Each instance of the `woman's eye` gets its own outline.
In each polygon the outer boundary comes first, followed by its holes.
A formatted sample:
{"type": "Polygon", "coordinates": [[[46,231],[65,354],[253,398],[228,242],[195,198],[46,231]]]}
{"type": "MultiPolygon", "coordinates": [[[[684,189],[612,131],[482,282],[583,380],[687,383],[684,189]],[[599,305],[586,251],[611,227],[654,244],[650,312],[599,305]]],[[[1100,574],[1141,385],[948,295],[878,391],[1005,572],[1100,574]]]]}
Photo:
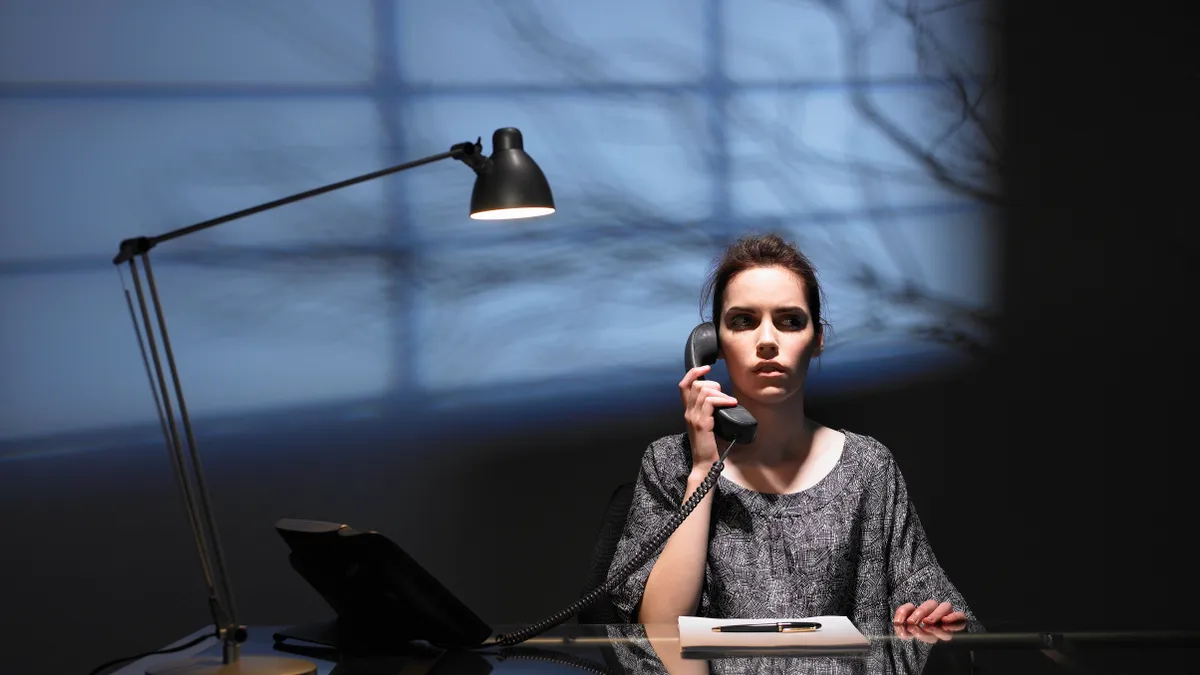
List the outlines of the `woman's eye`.
{"type": "Polygon", "coordinates": [[[750,323],[750,318],[745,315],[737,315],[731,318],[730,323],[733,327],[739,328],[748,326],[750,323]]]}

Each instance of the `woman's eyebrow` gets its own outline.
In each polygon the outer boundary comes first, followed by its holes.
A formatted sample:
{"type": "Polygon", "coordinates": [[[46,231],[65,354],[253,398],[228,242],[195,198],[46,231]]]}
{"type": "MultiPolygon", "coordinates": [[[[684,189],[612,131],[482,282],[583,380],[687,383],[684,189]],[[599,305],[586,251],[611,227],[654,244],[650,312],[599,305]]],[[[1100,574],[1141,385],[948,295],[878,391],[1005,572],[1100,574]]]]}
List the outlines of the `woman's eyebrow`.
{"type": "MultiPolygon", "coordinates": [[[[803,308],[798,306],[787,306],[776,308],[775,313],[795,313],[807,315],[807,311],[803,308]]],[[[728,308],[727,313],[737,312],[758,313],[757,309],[739,306],[736,306],[728,308]]]]}

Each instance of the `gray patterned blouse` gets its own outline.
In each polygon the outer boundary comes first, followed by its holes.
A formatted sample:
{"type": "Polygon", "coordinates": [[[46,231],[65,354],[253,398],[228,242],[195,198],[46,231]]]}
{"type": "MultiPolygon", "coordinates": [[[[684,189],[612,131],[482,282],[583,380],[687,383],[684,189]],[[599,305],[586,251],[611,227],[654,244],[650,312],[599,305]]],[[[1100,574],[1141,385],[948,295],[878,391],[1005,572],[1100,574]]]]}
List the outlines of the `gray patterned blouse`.
{"type": "MultiPolygon", "coordinates": [[[[975,620],[967,604],[938,563],[910,500],[900,471],[888,449],[873,438],[845,431],[843,454],[829,474],[809,489],[789,494],[756,493],[720,475],[715,488],[707,563],[697,615],[711,617],[760,618],[845,615],[858,624],[890,621],[897,607],[907,602],[946,601],[975,620]]],[[[691,450],[686,432],[658,439],[645,451],[626,525],[617,547],[609,573],[625,564],[684,502],[687,477],[691,469],[691,450]]],[[[648,576],[662,548],[612,592],[611,600],[624,621],[634,624],[648,576]]]]}

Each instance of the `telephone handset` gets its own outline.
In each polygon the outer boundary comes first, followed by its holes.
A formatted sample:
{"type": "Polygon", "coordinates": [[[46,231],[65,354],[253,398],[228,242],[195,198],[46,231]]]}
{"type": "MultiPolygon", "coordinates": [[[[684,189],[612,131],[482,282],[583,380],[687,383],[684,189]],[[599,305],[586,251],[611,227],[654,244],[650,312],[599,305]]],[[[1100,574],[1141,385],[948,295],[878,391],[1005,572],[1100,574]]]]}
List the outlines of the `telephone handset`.
{"type": "MultiPolygon", "coordinates": [[[[714,433],[722,439],[747,444],[753,442],[756,435],[757,421],[742,405],[733,407],[722,407],[714,409],[714,433]]],[[[694,328],[686,343],[684,356],[685,370],[689,371],[697,366],[714,364],[718,360],[719,348],[717,328],[712,322],[704,322],[694,328]]]]}
{"type": "MultiPolygon", "coordinates": [[[[492,644],[511,646],[523,642],[564,622],[623,582],[662,547],[679,526],[712,488],[724,466],[724,459],[735,444],[752,442],[756,435],[757,423],[753,416],[741,406],[731,408],[718,408],[715,412],[715,434],[730,442],[711,468],[706,477],[680,509],[667,520],[656,534],[644,543],[638,553],[612,574],[607,581],[591,590],[573,604],[544,620],[512,633],[497,636],[492,644]]],[[[688,370],[698,365],[710,365],[717,360],[718,350],[717,332],[714,324],[707,322],[699,325],[692,331],[685,346],[685,365],[688,370]]]]}

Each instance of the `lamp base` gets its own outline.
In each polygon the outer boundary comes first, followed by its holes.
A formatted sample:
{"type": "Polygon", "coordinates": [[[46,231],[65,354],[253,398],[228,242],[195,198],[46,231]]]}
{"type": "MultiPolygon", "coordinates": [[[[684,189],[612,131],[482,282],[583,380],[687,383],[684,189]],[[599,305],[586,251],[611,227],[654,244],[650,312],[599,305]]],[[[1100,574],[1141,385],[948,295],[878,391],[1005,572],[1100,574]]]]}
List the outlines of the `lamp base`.
{"type": "Polygon", "coordinates": [[[313,662],[294,658],[270,656],[249,655],[239,657],[237,661],[230,664],[224,664],[220,656],[190,658],[152,666],[146,670],[146,675],[317,675],[317,666],[313,662]]]}

